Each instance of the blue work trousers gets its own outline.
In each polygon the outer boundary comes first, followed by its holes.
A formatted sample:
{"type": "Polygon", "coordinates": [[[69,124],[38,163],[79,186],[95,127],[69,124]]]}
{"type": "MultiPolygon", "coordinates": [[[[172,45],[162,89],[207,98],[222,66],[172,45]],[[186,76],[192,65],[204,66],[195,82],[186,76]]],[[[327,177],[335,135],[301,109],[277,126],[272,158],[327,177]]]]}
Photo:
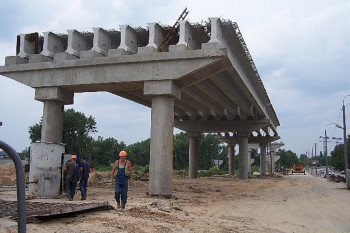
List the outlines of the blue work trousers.
{"type": "Polygon", "coordinates": [[[80,181],[79,188],[80,186],[81,196],[82,198],[86,198],[87,196],[87,188],[88,178],[81,178],[80,181]]]}
{"type": "Polygon", "coordinates": [[[121,182],[123,183],[118,182],[118,179],[115,179],[115,200],[120,203],[120,201],[124,204],[126,204],[127,200],[128,184],[127,180],[126,178],[126,182],[121,182]]]}

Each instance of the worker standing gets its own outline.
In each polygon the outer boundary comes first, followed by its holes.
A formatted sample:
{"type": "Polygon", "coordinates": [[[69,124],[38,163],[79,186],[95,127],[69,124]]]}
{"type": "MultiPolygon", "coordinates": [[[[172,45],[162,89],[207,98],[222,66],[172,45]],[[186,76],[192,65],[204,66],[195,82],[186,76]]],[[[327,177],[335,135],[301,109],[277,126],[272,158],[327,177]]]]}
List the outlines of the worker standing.
{"type": "Polygon", "coordinates": [[[81,200],[86,200],[87,196],[87,186],[88,182],[89,174],[91,170],[90,165],[87,161],[86,157],[84,156],[81,157],[80,172],[81,172],[80,185],[79,185],[81,193],[81,200]]]}
{"type": "Polygon", "coordinates": [[[79,165],[76,163],[77,157],[76,155],[72,155],[71,158],[71,160],[67,162],[65,167],[64,171],[66,174],[65,182],[66,186],[66,194],[69,200],[72,201],[75,195],[77,183],[79,181],[80,177],[80,172],[79,165]]]}
{"type": "Polygon", "coordinates": [[[115,188],[115,199],[117,202],[117,207],[120,208],[125,209],[125,204],[126,206],[127,201],[128,183],[131,187],[134,177],[134,176],[131,163],[130,161],[126,160],[127,153],[124,151],[120,151],[119,156],[120,158],[115,163],[112,169],[111,174],[111,180],[112,184],[114,178],[115,188]],[[115,176],[115,174],[116,170],[117,172],[115,176]]]}

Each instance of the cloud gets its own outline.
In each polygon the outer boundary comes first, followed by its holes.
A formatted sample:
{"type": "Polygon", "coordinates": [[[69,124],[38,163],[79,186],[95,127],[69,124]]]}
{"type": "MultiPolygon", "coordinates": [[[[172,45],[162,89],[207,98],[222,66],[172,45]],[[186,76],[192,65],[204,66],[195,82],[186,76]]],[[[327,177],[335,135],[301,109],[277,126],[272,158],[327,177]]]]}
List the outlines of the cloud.
{"type": "MultiPolygon", "coordinates": [[[[93,27],[118,30],[120,24],[129,24],[134,27],[146,27],[148,22],[156,22],[167,25],[172,25],[186,6],[190,12],[186,19],[197,23],[212,17],[221,17],[237,22],[254,60],[281,124],[278,131],[287,148],[299,154],[311,147],[324,132],[325,127],[328,123],[341,121],[339,117],[343,97],[350,93],[349,87],[350,33],[350,2],[339,0],[280,1],[274,0],[261,1],[223,0],[219,2],[192,0],[169,1],[165,3],[159,0],[145,1],[102,0],[98,1],[89,0],[34,1],[15,0],[3,2],[0,6],[0,18],[3,23],[0,39],[0,65],[4,64],[5,56],[15,55],[16,35],[20,33],[52,31],[56,33],[66,33],[68,29],[91,32],[93,27]]],[[[130,143],[148,138],[150,134],[150,109],[108,93],[75,94],[74,105],[68,106],[96,118],[99,132],[95,135],[114,138],[130,143]]],[[[0,139],[9,142],[19,151],[29,146],[28,127],[38,122],[42,114],[42,103],[34,100],[34,90],[21,84],[0,76],[0,119],[4,124],[0,129],[0,139]]],[[[342,133],[328,125],[329,130],[334,131],[334,135],[338,136],[342,133]]]]}

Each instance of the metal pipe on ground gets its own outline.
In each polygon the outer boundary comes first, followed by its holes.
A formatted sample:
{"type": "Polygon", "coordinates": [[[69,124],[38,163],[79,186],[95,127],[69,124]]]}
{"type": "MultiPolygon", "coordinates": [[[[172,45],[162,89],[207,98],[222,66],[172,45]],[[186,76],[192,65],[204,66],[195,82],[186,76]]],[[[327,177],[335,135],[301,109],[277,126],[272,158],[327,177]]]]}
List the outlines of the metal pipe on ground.
{"type": "Polygon", "coordinates": [[[26,231],[26,210],[25,189],[25,184],[23,166],[21,160],[19,156],[16,152],[11,146],[0,140],[0,148],[6,152],[7,154],[11,156],[11,157],[14,162],[16,170],[17,191],[18,211],[18,232],[21,233],[25,233],[26,231]]]}

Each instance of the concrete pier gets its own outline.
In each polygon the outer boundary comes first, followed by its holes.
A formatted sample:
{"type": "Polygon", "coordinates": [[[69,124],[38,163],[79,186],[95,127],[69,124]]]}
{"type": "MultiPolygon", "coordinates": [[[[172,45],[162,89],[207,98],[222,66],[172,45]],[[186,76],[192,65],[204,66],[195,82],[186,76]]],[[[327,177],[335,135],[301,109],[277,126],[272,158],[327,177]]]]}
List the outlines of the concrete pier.
{"type": "Polygon", "coordinates": [[[239,141],[239,179],[244,179],[242,180],[248,179],[248,156],[248,139],[249,133],[247,132],[240,132],[238,133],[239,141]]]}
{"type": "Polygon", "coordinates": [[[187,132],[187,134],[189,137],[189,171],[188,176],[189,174],[189,178],[197,178],[198,176],[198,171],[199,153],[199,142],[200,132],[187,132]]]}
{"type": "Polygon", "coordinates": [[[234,175],[235,166],[234,157],[234,149],[235,145],[234,144],[230,144],[228,145],[229,161],[229,175],[232,176],[234,175]]]}
{"type": "Polygon", "coordinates": [[[260,174],[263,176],[267,175],[266,174],[266,154],[267,150],[266,152],[267,145],[265,144],[260,144],[260,174]]]}

